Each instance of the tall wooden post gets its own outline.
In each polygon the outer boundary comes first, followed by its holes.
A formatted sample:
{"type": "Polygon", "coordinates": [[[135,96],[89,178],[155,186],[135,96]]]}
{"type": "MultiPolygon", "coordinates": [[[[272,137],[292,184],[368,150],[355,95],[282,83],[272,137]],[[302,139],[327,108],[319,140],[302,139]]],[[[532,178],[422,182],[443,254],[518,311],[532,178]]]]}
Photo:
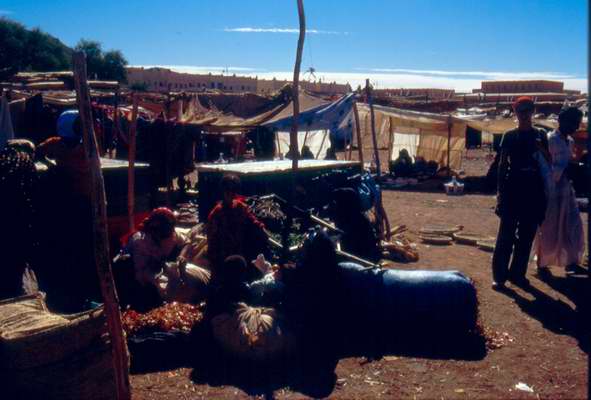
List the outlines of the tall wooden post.
{"type": "Polygon", "coordinates": [[[393,117],[389,117],[389,131],[388,150],[388,166],[390,162],[392,158],[392,153],[394,141],[393,121],[393,117]]]}
{"type": "Polygon", "coordinates": [[[380,162],[378,146],[375,125],[375,116],[372,98],[371,95],[369,79],[366,79],[366,93],[370,109],[371,125],[372,139],[374,150],[374,156],[376,164],[377,179],[379,184],[381,178],[381,166],[380,162]]]}
{"type": "Polygon", "coordinates": [[[356,129],[356,133],[358,149],[358,154],[359,162],[361,166],[361,171],[365,170],[364,169],[363,149],[360,125],[360,120],[358,111],[357,102],[355,102],[353,107],[354,113],[355,123],[356,129]]]}
{"type": "Polygon", "coordinates": [[[128,370],[128,361],[127,350],[122,328],[118,298],[114,284],[109,255],[106,206],[104,183],[92,121],[89,90],[87,85],[86,62],[84,52],[74,52],[73,57],[73,72],[80,117],[85,155],[90,165],[91,201],[93,228],[94,251],[95,263],[102,293],[108,329],[112,346],[113,366],[118,400],[126,400],[131,398],[128,370]]]}
{"type": "Polygon", "coordinates": [[[448,116],[447,122],[448,126],[447,148],[447,163],[448,177],[452,176],[451,175],[450,162],[451,147],[451,143],[452,123],[451,116],[448,116]]]}
{"type": "Polygon", "coordinates": [[[299,20],[299,34],[297,46],[296,58],[293,76],[293,93],[292,97],[293,107],[293,114],[292,125],[290,133],[290,152],[292,156],[292,166],[293,172],[297,171],[299,154],[298,137],[299,104],[299,79],[303,49],[305,37],[306,29],[304,9],[303,0],[297,0],[299,20]]]}
{"type": "MultiPolygon", "coordinates": [[[[378,185],[381,185],[381,163],[380,162],[376,131],[375,126],[375,116],[369,81],[369,79],[366,79],[366,92],[368,103],[370,108],[371,124],[372,139],[374,150],[374,155],[376,163],[376,169],[377,175],[376,180],[378,185]]],[[[378,203],[375,207],[377,229],[380,239],[384,239],[386,236],[384,230],[384,214],[385,214],[382,203],[381,192],[381,186],[379,186],[380,188],[378,203]]]]}
{"type": "Polygon", "coordinates": [[[133,92],[132,109],[132,119],[130,128],[129,141],[128,164],[128,210],[129,230],[133,231],[135,227],[134,211],[135,205],[135,172],[136,142],[138,108],[138,95],[133,92]]]}

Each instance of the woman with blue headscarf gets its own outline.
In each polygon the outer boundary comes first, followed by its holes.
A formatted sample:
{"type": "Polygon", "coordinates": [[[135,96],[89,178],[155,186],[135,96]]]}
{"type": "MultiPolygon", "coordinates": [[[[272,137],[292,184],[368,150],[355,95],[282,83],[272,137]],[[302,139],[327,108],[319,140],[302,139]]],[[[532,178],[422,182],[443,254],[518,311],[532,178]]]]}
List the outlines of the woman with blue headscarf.
{"type": "Polygon", "coordinates": [[[82,309],[86,300],[100,300],[100,293],[96,271],[94,267],[94,252],[91,213],[91,204],[90,165],[84,153],[79,115],[77,110],[67,110],[60,115],[56,125],[57,135],[48,139],[38,146],[38,155],[55,161],[55,167],[49,174],[48,178],[47,206],[51,208],[45,213],[48,218],[44,240],[46,244],[46,256],[50,287],[48,291],[48,302],[61,310],[74,312],[82,309]]]}

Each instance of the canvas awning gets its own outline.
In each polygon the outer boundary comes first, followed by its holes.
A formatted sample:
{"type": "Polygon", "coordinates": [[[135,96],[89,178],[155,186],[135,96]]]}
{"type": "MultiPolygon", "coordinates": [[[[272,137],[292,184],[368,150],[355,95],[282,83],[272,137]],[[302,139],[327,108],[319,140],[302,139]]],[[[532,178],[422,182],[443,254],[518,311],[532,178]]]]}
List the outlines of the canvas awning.
{"type": "MultiPolygon", "coordinates": [[[[379,149],[388,151],[386,160],[380,160],[384,162],[397,158],[399,150],[406,148],[413,155],[422,157],[427,161],[435,161],[441,166],[446,166],[448,162],[447,158],[448,150],[450,155],[449,166],[454,169],[460,169],[465,145],[465,139],[466,121],[445,115],[405,110],[384,106],[374,105],[377,142],[379,149]]],[[[363,151],[368,156],[373,154],[373,144],[371,130],[371,121],[369,105],[362,103],[358,103],[358,107],[363,151]]]]}

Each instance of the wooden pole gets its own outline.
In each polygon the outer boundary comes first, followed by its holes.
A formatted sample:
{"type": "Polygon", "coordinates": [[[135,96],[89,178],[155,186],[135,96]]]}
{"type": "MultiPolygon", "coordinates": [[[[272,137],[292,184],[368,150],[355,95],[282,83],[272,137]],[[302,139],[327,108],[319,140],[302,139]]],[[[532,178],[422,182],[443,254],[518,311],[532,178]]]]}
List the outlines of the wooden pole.
{"type": "Polygon", "coordinates": [[[389,132],[388,151],[388,166],[390,163],[391,158],[392,160],[392,153],[394,141],[393,121],[393,117],[389,117],[389,132]]]}
{"type": "Polygon", "coordinates": [[[112,346],[113,366],[118,400],[126,400],[131,398],[128,370],[128,361],[126,342],[123,334],[119,304],[113,278],[109,256],[106,205],[104,183],[92,121],[89,90],[87,85],[86,62],[84,52],[74,52],[73,57],[73,67],[75,87],[83,137],[84,152],[90,166],[91,204],[93,227],[94,252],[95,264],[100,283],[109,334],[112,346]]]}
{"type": "Polygon", "coordinates": [[[355,124],[356,128],[356,133],[358,149],[358,154],[359,162],[361,166],[361,171],[365,170],[364,169],[363,148],[362,144],[362,140],[360,126],[360,120],[357,106],[357,102],[355,102],[353,107],[354,111],[355,124]]]}
{"type": "Polygon", "coordinates": [[[375,116],[372,98],[371,95],[369,79],[366,79],[366,93],[370,109],[371,123],[372,140],[374,149],[374,156],[376,164],[377,180],[380,184],[381,176],[381,167],[378,148],[376,131],[375,126],[375,116]]]}
{"type": "Polygon", "coordinates": [[[299,99],[299,79],[301,63],[306,30],[305,18],[303,0],[297,0],[299,20],[299,34],[297,46],[296,58],[293,76],[293,92],[292,96],[293,108],[293,114],[292,125],[290,133],[290,152],[292,156],[292,170],[295,172],[298,168],[299,149],[298,142],[299,99]]]}
{"type": "Polygon", "coordinates": [[[128,164],[128,208],[129,230],[133,231],[135,228],[134,210],[135,206],[135,176],[134,172],[136,152],[137,114],[138,116],[138,96],[135,92],[132,97],[133,106],[132,107],[132,119],[130,128],[129,141],[128,164]]]}
{"type": "Polygon", "coordinates": [[[451,116],[448,116],[447,122],[448,126],[447,150],[447,163],[448,177],[452,176],[451,175],[450,163],[451,143],[451,137],[452,125],[451,116]]]}
{"type": "MultiPolygon", "coordinates": [[[[376,165],[376,169],[377,175],[376,180],[378,185],[381,185],[381,167],[378,148],[376,131],[375,128],[375,116],[370,88],[369,79],[366,79],[366,93],[370,109],[372,138],[374,150],[374,154],[376,165]]],[[[375,207],[377,229],[380,239],[385,239],[384,228],[384,211],[381,196],[381,186],[379,186],[380,190],[378,203],[375,207]]]]}
{"type": "Polygon", "coordinates": [[[325,142],[326,138],[328,135],[328,130],[324,130],[324,133],[322,141],[319,149],[317,153],[315,158],[318,159],[319,155],[321,154],[322,148],[325,142]]]}

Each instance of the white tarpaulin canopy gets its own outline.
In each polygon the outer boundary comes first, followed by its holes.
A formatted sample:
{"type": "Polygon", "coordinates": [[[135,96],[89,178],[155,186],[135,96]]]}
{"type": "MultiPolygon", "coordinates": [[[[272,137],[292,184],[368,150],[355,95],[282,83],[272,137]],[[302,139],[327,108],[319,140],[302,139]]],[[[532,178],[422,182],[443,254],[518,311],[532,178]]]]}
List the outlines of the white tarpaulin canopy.
{"type": "MultiPolygon", "coordinates": [[[[399,150],[404,148],[408,150],[410,155],[414,157],[421,156],[427,161],[435,161],[441,166],[446,166],[448,150],[450,155],[449,166],[454,169],[460,169],[465,145],[466,122],[449,116],[437,114],[404,110],[385,106],[374,105],[376,133],[378,148],[382,150],[389,150],[389,159],[397,158],[399,150]]],[[[370,110],[368,104],[358,103],[361,137],[363,152],[368,155],[373,154],[373,145],[371,133],[371,123],[370,110]]],[[[380,160],[385,163],[390,160],[380,160]]]]}
{"type": "MultiPolygon", "coordinates": [[[[298,132],[298,143],[300,154],[304,144],[308,146],[316,159],[324,159],[327,150],[330,146],[330,143],[328,130],[312,130],[314,131],[302,132],[303,131],[298,132]]],[[[284,155],[289,151],[290,139],[290,132],[279,131],[277,132],[278,152],[284,155]]]]}

